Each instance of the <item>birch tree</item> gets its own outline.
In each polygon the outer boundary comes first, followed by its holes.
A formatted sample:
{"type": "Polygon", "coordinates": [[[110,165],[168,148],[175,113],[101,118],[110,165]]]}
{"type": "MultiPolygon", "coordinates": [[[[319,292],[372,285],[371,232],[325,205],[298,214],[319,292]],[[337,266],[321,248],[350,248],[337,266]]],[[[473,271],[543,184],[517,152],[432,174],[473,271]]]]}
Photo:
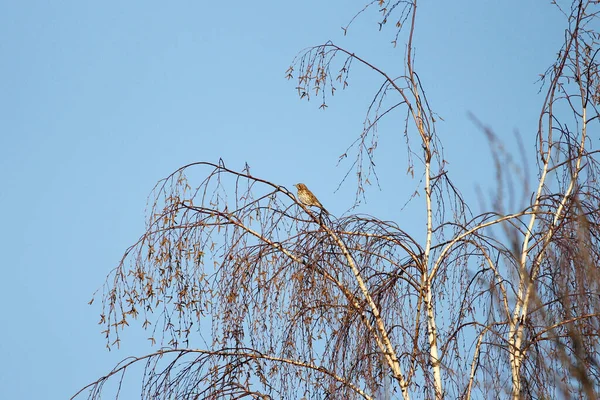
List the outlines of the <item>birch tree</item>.
{"type": "Polygon", "coordinates": [[[146,329],[156,351],[129,359],[75,395],[98,399],[108,381],[122,382],[133,365],[143,364],[142,398],[340,398],[466,399],[477,398],[600,398],[600,261],[600,201],[598,156],[591,143],[597,139],[598,107],[600,103],[598,1],[576,1],[554,4],[564,15],[564,40],[554,63],[540,75],[544,98],[540,106],[536,153],[527,154],[537,165],[533,193],[527,192],[526,178],[512,173],[513,158],[495,133],[477,121],[492,146],[497,175],[496,200],[488,211],[475,215],[452,178],[452,170],[444,160],[442,139],[437,135],[438,117],[425,95],[428,82],[420,81],[413,46],[419,1],[371,1],[355,18],[374,10],[380,13],[380,26],[395,25],[395,44],[406,49],[402,71],[385,71],[353,51],[329,42],[303,50],[286,72],[301,98],[316,98],[324,109],[333,91],[346,87],[356,69],[377,76],[381,82],[366,113],[364,128],[350,150],[358,197],[368,195],[365,189],[375,172],[372,158],[377,146],[379,122],[390,118],[401,127],[410,158],[408,171],[423,178],[417,200],[424,209],[424,233],[417,235],[396,222],[358,214],[330,215],[299,202],[294,192],[266,177],[253,176],[249,168],[231,169],[223,162],[200,162],[184,166],[157,184],[151,195],[147,229],[108,276],[101,297],[107,345],[119,346],[122,332],[135,319],[146,329]],[[512,209],[505,207],[507,193],[524,200],[512,209]]]}

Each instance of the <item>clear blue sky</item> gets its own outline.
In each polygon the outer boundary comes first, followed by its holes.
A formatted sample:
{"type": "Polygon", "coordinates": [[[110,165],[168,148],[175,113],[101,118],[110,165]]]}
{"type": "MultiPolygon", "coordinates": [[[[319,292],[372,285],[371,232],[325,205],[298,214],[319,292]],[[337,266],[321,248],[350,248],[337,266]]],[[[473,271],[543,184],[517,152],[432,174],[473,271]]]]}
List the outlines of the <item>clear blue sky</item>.
{"type": "MultiPolygon", "coordinates": [[[[120,350],[108,352],[98,324],[100,305],[86,305],[128,246],[143,232],[145,200],[155,182],[187,162],[224,160],[228,166],[240,168],[248,161],[254,174],[288,186],[303,180],[333,213],[343,213],[352,205],[352,184],[333,193],[347,169],[336,166],[337,159],[360,132],[364,113],[379,83],[363,69],[355,68],[348,91],[338,92],[326,111],[317,110],[319,103],[299,101],[291,83],[283,75],[298,50],[331,39],[399,75],[404,71],[402,49],[391,49],[392,29],[377,32],[376,15],[367,13],[344,38],[341,29],[362,6],[364,1],[189,1],[167,2],[147,1],[64,1],[0,1],[0,204],[3,214],[0,241],[3,288],[0,292],[2,327],[0,331],[0,399],[65,399],[129,355],[140,355],[149,349],[144,334],[133,333],[120,350]]],[[[462,1],[421,3],[417,33],[416,65],[433,109],[446,120],[438,125],[452,176],[471,199],[477,183],[487,189],[494,174],[486,141],[467,116],[470,111],[511,144],[515,128],[521,131],[530,152],[541,100],[535,80],[552,62],[563,38],[564,20],[547,1],[462,1]]],[[[419,183],[406,176],[405,150],[400,147],[401,119],[380,132],[382,142],[376,159],[383,190],[372,190],[363,211],[420,229],[425,225],[399,210],[419,183]]]]}

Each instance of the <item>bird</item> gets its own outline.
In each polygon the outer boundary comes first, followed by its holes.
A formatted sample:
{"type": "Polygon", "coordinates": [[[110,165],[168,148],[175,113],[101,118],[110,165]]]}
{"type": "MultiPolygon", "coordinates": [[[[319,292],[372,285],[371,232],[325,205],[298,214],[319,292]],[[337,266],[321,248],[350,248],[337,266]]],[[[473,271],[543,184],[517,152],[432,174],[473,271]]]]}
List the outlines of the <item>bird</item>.
{"type": "Polygon", "coordinates": [[[297,189],[297,194],[299,199],[301,203],[307,206],[314,206],[319,208],[326,213],[329,214],[329,213],[323,206],[312,192],[308,189],[306,185],[302,183],[299,183],[294,185],[297,189]]]}

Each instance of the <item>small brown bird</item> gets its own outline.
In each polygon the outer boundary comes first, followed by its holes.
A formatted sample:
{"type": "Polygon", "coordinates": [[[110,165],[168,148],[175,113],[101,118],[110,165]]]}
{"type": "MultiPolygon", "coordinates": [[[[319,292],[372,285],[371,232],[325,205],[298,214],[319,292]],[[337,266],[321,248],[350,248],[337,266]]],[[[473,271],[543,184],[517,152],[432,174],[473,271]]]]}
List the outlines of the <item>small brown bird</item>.
{"type": "Polygon", "coordinates": [[[308,206],[312,206],[319,207],[323,211],[328,214],[329,213],[322,205],[313,193],[308,189],[306,185],[302,183],[299,183],[294,185],[297,189],[297,194],[299,199],[301,203],[308,206]]]}

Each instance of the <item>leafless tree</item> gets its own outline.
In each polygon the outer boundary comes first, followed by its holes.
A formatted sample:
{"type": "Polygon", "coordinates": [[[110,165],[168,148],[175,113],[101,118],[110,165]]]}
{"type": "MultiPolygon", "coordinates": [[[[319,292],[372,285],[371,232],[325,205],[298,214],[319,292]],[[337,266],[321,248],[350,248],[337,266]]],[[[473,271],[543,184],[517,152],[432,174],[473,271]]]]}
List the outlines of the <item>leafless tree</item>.
{"type": "Polygon", "coordinates": [[[119,345],[121,332],[134,319],[140,320],[159,350],[127,361],[77,394],[99,399],[104,385],[111,379],[121,382],[125,372],[135,364],[143,363],[142,398],[439,398],[600,398],[600,214],[599,165],[588,127],[597,123],[600,100],[598,10],[598,1],[572,1],[556,5],[565,16],[565,39],[555,62],[540,78],[546,94],[539,116],[536,155],[537,179],[531,196],[527,174],[517,174],[513,158],[492,131],[477,121],[492,146],[497,173],[496,200],[490,210],[475,216],[452,180],[436,128],[436,118],[417,73],[413,50],[417,1],[372,1],[356,16],[375,8],[382,13],[381,27],[395,20],[395,40],[406,44],[404,75],[391,75],[355,53],[330,42],[301,51],[288,71],[288,78],[296,80],[300,97],[320,96],[324,108],[331,92],[347,85],[351,68],[364,67],[382,80],[366,115],[364,129],[349,151],[357,178],[358,197],[364,195],[365,184],[375,173],[372,157],[377,145],[377,127],[382,118],[400,117],[409,156],[409,171],[422,174],[421,198],[427,220],[424,238],[413,237],[396,223],[360,214],[338,218],[303,205],[286,187],[252,175],[248,167],[238,172],[224,165],[201,162],[183,167],[158,184],[150,197],[148,225],[142,237],[130,247],[104,287],[102,320],[109,346],[119,345]]]}

